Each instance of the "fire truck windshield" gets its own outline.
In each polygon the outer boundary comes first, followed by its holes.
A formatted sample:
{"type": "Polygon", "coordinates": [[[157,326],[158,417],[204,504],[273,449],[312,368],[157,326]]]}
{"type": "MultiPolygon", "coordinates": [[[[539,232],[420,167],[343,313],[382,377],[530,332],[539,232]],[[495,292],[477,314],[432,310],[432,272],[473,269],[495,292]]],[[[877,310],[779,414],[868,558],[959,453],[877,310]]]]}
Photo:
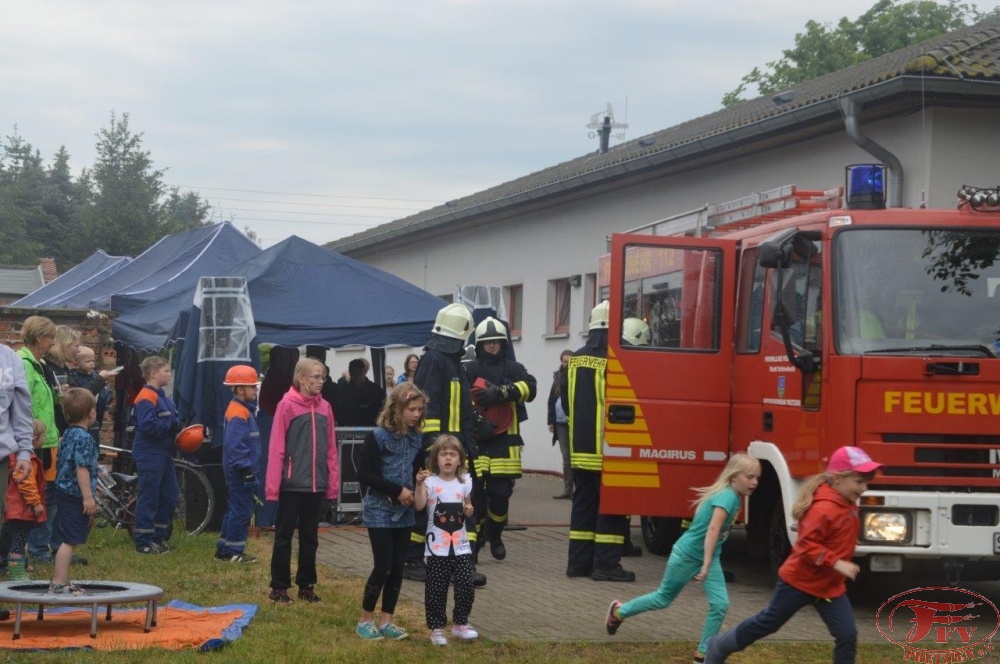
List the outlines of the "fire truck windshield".
{"type": "Polygon", "coordinates": [[[841,354],[933,352],[943,355],[1000,355],[1000,230],[952,230],[905,228],[871,228],[857,227],[838,233],[834,245],[834,279],[837,352],[841,354]]]}

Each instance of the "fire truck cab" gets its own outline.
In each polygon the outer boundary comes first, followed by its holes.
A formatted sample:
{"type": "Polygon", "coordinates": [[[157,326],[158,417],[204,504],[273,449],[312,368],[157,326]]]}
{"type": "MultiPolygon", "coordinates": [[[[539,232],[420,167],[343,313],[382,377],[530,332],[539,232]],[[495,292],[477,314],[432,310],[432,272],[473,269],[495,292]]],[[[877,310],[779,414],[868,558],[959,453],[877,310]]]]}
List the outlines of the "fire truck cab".
{"type": "Polygon", "coordinates": [[[882,175],[855,173],[847,189],[862,190],[861,204],[840,208],[839,191],[803,192],[784,186],[791,202],[776,212],[773,191],[701,211],[695,229],[689,217],[614,236],[600,279],[611,306],[601,509],[606,513],[642,515],[644,542],[652,552],[666,553],[692,513],[693,488],[711,484],[732,452],[747,451],[763,463],[762,480],[743,511],[751,554],[769,555],[775,567],[784,559],[796,534],[790,508],[802,480],[824,470],[829,455],[842,444],[861,447],[885,467],[870,484],[860,507],[862,526],[856,554],[872,572],[900,573],[927,564],[957,584],[960,578],[1000,578],[1000,333],[1000,217],[987,211],[1000,192],[964,189],[965,203],[955,210],[885,209],[864,185],[882,175]],[[641,317],[650,326],[651,344],[637,347],[620,341],[623,319],[641,317]],[[838,208],[800,214],[811,207],[838,208]]]}

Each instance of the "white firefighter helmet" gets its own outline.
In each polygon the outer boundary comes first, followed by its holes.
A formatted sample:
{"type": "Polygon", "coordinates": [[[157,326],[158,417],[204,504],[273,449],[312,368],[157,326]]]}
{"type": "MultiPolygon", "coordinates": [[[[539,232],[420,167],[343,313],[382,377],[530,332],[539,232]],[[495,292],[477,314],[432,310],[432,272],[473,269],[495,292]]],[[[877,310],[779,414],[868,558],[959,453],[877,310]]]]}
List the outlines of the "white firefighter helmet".
{"type": "Polygon", "coordinates": [[[440,335],[465,341],[471,334],[473,326],[473,319],[469,310],[463,304],[453,303],[441,309],[436,317],[432,332],[440,335]]]}
{"type": "Polygon", "coordinates": [[[649,326],[640,318],[630,317],[624,320],[622,326],[622,337],[624,341],[633,346],[649,346],[651,339],[651,334],[649,326]]]}
{"type": "Polygon", "coordinates": [[[507,342],[507,331],[505,326],[498,320],[492,317],[487,317],[475,328],[475,340],[477,345],[486,341],[496,341],[507,342]]]}
{"type": "Polygon", "coordinates": [[[589,324],[589,330],[594,330],[607,329],[609,324],[609,304],[608,300],[604,300],[594,307],[590,315],[589,324]]]}

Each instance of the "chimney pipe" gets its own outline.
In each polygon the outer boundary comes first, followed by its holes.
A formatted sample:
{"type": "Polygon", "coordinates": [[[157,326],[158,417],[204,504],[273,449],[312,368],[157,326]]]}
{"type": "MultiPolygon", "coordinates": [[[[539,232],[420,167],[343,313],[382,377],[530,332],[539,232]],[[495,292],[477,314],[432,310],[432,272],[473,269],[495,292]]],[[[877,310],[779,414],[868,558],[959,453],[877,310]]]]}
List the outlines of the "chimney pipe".
{"type": "Polygon", "coordinates": [[[611,120],[610,116],[605,116],[602,127],[599,131],[600,141],[600,153],[603,154],[607,152],[609,148],[609,142],[611,131],[611,120]]]}

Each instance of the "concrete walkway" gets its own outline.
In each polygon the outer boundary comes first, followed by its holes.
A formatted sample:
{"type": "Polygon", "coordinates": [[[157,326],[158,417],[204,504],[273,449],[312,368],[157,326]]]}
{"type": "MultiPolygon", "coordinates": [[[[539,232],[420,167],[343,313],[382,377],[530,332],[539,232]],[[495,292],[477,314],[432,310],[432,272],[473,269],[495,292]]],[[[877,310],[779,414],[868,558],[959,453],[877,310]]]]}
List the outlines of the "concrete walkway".
{"type": "MultiPolygon", "coordinates": [[[[579,641],[612,639],[642,642],[669,640],[698,641],[706,608],[704,595],[698,584],[689,584],[672,607],[628,619],[614,638],[607,635],[604,626],[605,614],[611,599],[627,599],[655,590],[663,575],[666,558],[645,553],[642,557],[623,559],[623,566],[637,573],[635,583],[611,583],[565,577],[571,501],[551,498],[562,489],[561,479],[544,475],[529,475],[518,481],[512,501],[511,522],[528,528],[505,533],[504,540],[509,556],[502,562],[495,561],[484,548],[478,569],[488,577],[488,586],[477,590],[471,622],[486,636],[495,640],[579,641]]],[[[765,607],[775,582],[766,561],[746,559],[743,533],[735,530],[723,556],[724,567],[735,574],[735,581],[728,585],[731,605],[726,622],[727,628],[765,607]]],[[[338,526],[320,534],[319,561],[344,573],[366,578],[371,570],[371,552],[366,530],[359,526],[338,526]]],[[[781,640],[826,640],[830,638],[816,612],[806,608],[775,636],[781,640]]],[[[880,599],[855,603],[856,620],[862,641],[885,642],[875,625],[875,614],[881,603],[896,593],[915,586],[903,579],[901,589],[876,596],[880,599]]],[[[405,580],[401,597],[423,604],[423,584],[405,580]]],[[[975,584],[977,591],[995,599],[1000,593],[1000,584],[975,584]]],[[[641,545],[641,534],[634,519],[632,541],[641,545]]]]}

